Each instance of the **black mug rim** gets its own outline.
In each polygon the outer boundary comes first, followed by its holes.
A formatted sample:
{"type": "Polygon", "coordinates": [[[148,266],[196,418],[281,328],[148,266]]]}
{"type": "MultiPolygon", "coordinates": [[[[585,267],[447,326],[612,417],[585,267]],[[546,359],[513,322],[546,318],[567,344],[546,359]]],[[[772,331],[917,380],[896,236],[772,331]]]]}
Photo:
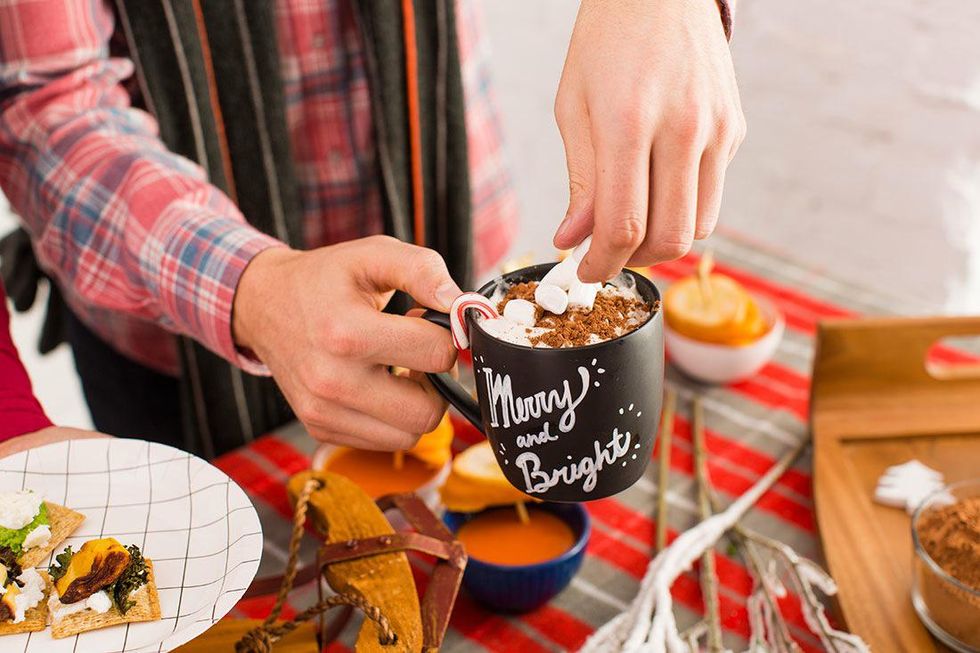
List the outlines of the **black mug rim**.
{"type": "MultiPolygon", "coordinates": [[[[481,333],[498,345],[523,351],[552,352],[579,352],[601,347],[624,340],[637,333],[653,323],[662,312],[662,298],[659,290],[652,280],[637,272],[625,267],[622,272],[631,276],[638,286],[645,285],[653,297],[652,302],[657,304],[656,310],[652,311],[646,321],[627,333],[596,343],[571,347],[551,348],[542,348],[512,343],[494,336],[485,331],[480,325],[481,320],[477,320],[470,311],[467,318],[470,328],[476,327],[481,333]]],[[[539,281],[547,271],[558,263],[540,263],[509,272],[498,276],[485,284],[475,292],[489,299],[488,292],[513,277],[526,276],[530,279],[539,281]]]]}

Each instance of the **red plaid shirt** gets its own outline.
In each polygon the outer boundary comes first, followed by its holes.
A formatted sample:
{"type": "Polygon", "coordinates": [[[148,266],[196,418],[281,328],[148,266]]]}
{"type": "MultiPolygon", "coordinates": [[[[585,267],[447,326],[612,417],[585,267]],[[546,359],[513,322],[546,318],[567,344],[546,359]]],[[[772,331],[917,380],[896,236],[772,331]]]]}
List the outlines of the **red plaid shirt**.
{"type": "MultiPolygon", "coordinates": [[[[32,235],[37,256],[44,267],[57,278],[71,307],[89,327],[127,356],[162,372],[178,371],[174,332],[187,334],[250,372],[266,371],[238,353],[231,337],[231,308],[238,279],[254,254],[279,243],[249,226],[229,198],[209,184],[198,165],[165,150],[152,117],[132,107],[121,83],[133,74],[132,61],[108,56],[108,43],[116,27],[107,0],[7,0],[0,3],[0,185],[32,235]]],[[[342,22],[337,0],[275,0],[289,132],[300,181],[307,243],[314,247],[381,232],[382,221],[371,112],[360,37],[354,25],[342,22]]],[[[500,132],[488,83],[485,48],[471,1],[459,0],[459,41],[463,71],[474,214],[475,258],[479,271],[487,270],[507,249],[516,224],[516,203],[502,159],[500,132]]]]}

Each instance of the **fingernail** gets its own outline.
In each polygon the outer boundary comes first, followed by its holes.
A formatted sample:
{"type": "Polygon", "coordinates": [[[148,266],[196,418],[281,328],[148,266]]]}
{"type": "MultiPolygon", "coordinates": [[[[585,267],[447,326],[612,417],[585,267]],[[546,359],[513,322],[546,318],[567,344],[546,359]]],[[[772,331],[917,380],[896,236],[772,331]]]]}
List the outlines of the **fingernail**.
{"type": "Polygon", "coordinates": [[[568,230],[572,222],[570,214],[567,214],[556,230],[555,239],[558,240],[562,239],[565,234],[568,230]]]}
{"type": "Polygon", "coordinates": [[[447,281],[436,290],[435,297],[441,309],[448,312],[456,298],[463,293],[453,281],[447,281]]]}

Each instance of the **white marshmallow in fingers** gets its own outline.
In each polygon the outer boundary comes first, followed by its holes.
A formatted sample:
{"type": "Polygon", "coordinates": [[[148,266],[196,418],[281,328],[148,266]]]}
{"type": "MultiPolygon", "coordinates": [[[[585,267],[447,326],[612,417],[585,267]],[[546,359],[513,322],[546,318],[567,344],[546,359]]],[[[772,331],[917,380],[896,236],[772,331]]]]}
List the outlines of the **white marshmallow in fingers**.
{"type": "Polygon", "coordinates": [[[568,304],[568,294],[561,288],[551,284],[540,283],[535,290],[535,301],[541,308],[554,314],[562,314],[567,310],[568,304]]]}
{"type": "Polygon", "coordinates": [[[534,326],[536,322],[536,306],[532,303],[523,299],[511,299],[505,304],[503,314],[505,318],[519,324],[527,326],[534,326]]]}
{"type": "Polygon", "coordinates": [[[567,291],[573,282],[578,280],[577,273],[578,261],[574,260],[573,256],[569,256],[550,269],[542,279],[540,283],[553,285],[567,291]]]}
{"type": "Polygon", "coordinates": [[[592,236],[589,235],[578,245],[574,249],[571,256],[568,258],[574,259],[577,263],[581,261],[589,250],[592,242],[592,236]]]}
{"type": "Polygon", "coordinates": [[[590,311],[592,310],[598,291],[601,289],[602,283],[585,283],[576,280],[571,285],[568,291],[568,306],[583,308],[590,311]]]}

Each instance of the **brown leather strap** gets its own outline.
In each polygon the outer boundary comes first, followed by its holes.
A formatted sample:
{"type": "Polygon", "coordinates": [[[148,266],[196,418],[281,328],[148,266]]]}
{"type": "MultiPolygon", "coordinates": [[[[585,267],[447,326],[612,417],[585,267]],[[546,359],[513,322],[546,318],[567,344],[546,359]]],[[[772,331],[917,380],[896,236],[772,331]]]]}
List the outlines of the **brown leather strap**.
{"type": "Polygon", "coordinates": [[[454,536],[443,523],[416,494],[411,493],[385,495],[375,502],[383,512],[393,509],[397,509],[409,521],[410,525],[418,531],[446,541],[454,541],[454,536]]]}
{"type": "Polygon", "coordinates": [[[340,562],[371,556],[410,551],[417,551],[435,556],[437,560],[421,603],[423,646],[426,651],[437,651],[443,641],[467,561],[465,549],[445,526],[416,494],[408,493],[382,496],[376,502],[382,511],[397,510],[417,532],[406,532],[322,545],[318,553],[318,569],[340,562]]]}
{"type": "Polygon", "coordinates": [[[388,620],[377,607],[368,602],[365,598],[341,593],[321,600],[289,621],[280,624],[276,623],[285,601],[297,578],[297,565],[300,543],[303,535],[310,498],[313,493],[322,488],[322,481],[311,477],[305,484],[296,504],[286,570],[270,613],[262,624],[246,633],[236,645],[236,653],[271,653],[274,643],[303,623],[316,617],[321,616],[321,632],[325,631],[322,616],[326,611],[336,606],[345,605],[359,608],[366,616],[378,624],[382,644],[396,643],[397,637],[388,620]]]}
{"type": "Polygon", "coordinates": [[[459,543],[440,539],[414,532],[408,532],[380,536],[375,538],[325,544],[320,548],[318,556],[318,565],[320,569],[331,564],[371,556],[412,550],[431,555],[443,560],[448,560],[452,564],[457,564],[463,549],[459,543]]]}

